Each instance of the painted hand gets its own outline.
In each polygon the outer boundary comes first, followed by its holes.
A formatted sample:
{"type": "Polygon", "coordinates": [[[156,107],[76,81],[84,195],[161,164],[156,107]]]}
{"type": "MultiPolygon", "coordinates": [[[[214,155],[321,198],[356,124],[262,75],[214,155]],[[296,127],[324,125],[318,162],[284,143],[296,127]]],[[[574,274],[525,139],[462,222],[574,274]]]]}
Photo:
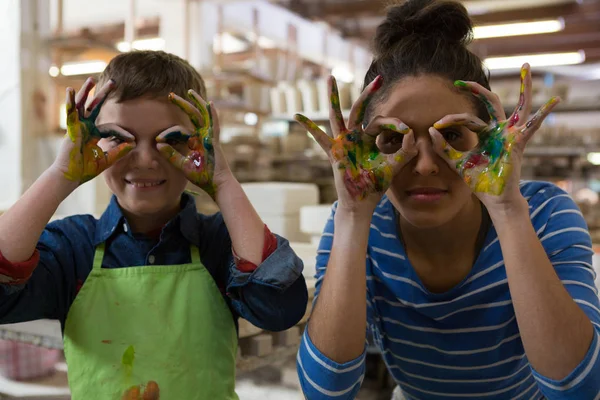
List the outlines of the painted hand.
{"type": "Polygon", "coordinates": [[[170,100],[188,115],[194,127],[194,132],[189,134],[178,131],[165,132],[157,137],[159,151],[176,167],[181,170],[190,181],[215,198],[217,187],[215,180],[215,173],[219,173],[217,165],[226,169],[225,160],[219,160],[222,158],[219,143],[219,136],[220,130],[217,112],[212,103],[206,103],[195,91],[191,90],[187,94],[192,104],[173,93],[168,96],[170,100]],[[174,146],[176,142],[183,142],[187,144],[187,148],[179,150],[174,146]]]}
{"type": "Polygon", "coordinates": [[[330,120],[334,138],[330,137],[312,121],[299,113],[294,118],[309,131],[327,154],[333,167],[339,204],[354,209],[367,207],[374,208],[390,185],[393,177],[416,153],[414,146],[414,136],[411,130],[398,119],[391,118],[375,117],[364,130],[363,123],[368,105],[381,85],[381,77],[377,78],[367,87],[353,106],[350,114],[348,127],[346,127],[340,107],[339,95],[335,78],[331,77],[329,81],[330,101],[330,120]],[[403,146],[393,154],[383,154],[377,146],[376,139],[381,133],[390,131],[403,137],[403,146]]]}
{"type": "Polygon", "coordinates": [[[114,87],[114,82],[110,81],[100,89],[88,107],[85,106],[89,93],[96,83],[90,77],[76,96],[72,88],[67,89],[66,109],[67,113],[67,131],[59,155],[54,163],[54,167],[58,168],[68,180],[78,184],[82,184],[94,178],[127,154],[135,147],[133,136],[117,126],[110,126],[96,127],[96,121],[102,105],[107,96],[114,87]],[[114,144],[111,148],[105,149],[99,147],[98,142],[103,138],[110,138],[114,144]]]}
{"type": "Polygon", "coordinates": [[[125,391],[123,395],[121,400],[160,400],[160,392],[159,387],[157,383],[153,381],[150,381],[144,385],[140,385],[134,386],[125,391]]]}
{"type": "Polygon", "coordinates": [[[435,123],[430,132],[438,152],[459,174],[476,195],[484,202],[501,202],[514,199],[520,195],[519,184],[521,163],[526,144],[555,106],[560,102],[560,98],[552,98],[530,119],[526,121],[531,112],[532,86],[530,66],[526,63],[521,70],[521,88],[518,106],[510,118],[506,120],[502,105],[497,96],[477,83],[457,81],[455,86],[469,90],[485,104],[491,118],[488,124],[474,116],[466,114],[450,115],[435,123]],[[449,127],[464,125],[471,130],[478,133],[479,143],[473,150],[465,152],[458,151],[448,144],[439,131],[449,127]]]}

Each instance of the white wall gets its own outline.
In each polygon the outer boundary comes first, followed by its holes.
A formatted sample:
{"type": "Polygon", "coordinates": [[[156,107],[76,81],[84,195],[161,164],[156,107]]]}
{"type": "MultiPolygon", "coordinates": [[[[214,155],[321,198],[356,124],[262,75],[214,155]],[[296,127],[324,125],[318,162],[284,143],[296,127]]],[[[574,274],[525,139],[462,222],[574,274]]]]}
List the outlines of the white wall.
{"type": "Polygon", "coordinates": [[[0,209],[5,209],[17,199],[20,194],[21,188],[21,97],[20,88],[21,84],[20,35],[21,24],[20,11],[20,0],[2,0],[0,4],[0,53],[2,57],[0,64],[0,118],[0,209]]]}

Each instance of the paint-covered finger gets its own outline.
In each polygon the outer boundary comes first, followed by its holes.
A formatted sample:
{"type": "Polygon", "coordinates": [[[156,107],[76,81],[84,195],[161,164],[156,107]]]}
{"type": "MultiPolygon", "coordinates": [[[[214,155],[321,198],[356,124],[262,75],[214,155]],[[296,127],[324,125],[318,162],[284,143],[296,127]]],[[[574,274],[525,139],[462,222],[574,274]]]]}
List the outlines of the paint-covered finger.
{"type": "Polygon", "coordinates": [[[543,122],[556,106],[560,103],[561,99],[558,97],[552,97],[549,101],[540,108],[536,113],[526,124],[521,130],[521,137],[519,141],[527,142],[540,127],[543,122]]]}
{"type": "Polygon", "coordinates": [[[80,89],[75,97],[75,103],[76,107],[82,117],[84,114],[84,108],[87,101],[88,96],[90,92],[96,84],[95,79],[91,77],[89,77],[80,89]]]}
{"type": "Polygon", "coordinates": [[[328,82],[328,87],[330,103],[330,120],[333,133],[334,137],[338,135],[342,132],[346,132],[346,128],[341,108],[339,93],[337,82],[334,76],[330,76],[328,82]]]}
{"type": "Polygon", "coordinates": [[[472,114],[464,113],[462,114],[455,114],[446,116],[435,123],[433,126],[435,129],[440,130],[446,129],[450,127],[461,126],[465,126],[470,130],[474,132],[478,132],[488,127],[488,124],[472,114]]]}
{"type": "Polygon", "coordinates": [[[458,80],[453,84],[460,89],[470,90],[472,94],[483,102],[490,116],[494,122],[500,121],[505,119],[505,113],[499,98],[496,94],[492,92],[478,83],[458,80]]]}
{"type": "Polygon", "coordinates": [[[364,130],[365,134],[372,137],[377,137],[381,133],[385,131],[389,131],[404,135],[409,134],[410,128],[400,120],[396,118],[391,118],[379,116],[372,119],[371,121],[364,130]]]}
{"type": "Polygon", "coordinates": [[[373,97],[383,84],[383,80],[381,76],[377,76],[364,90],[352,107],[350,114],[349,119],[348,129],[352,131],[362,126],[365,117],[366,111],[373,97]]]}
{"type": "Polygon", "coordinates": [[[125,142],[127,143],[122,143],[117,146],[113,148],[108,150],[105,154],[105,158],[106,162],[105,165],[100,166],[99,172],[103,171],[131,152],[135,147],[135,143],[125,142]]]}
{"type": "Polygon", "coordinates": [[[121,400],[140,400],[141,398],[141,390],[139,384],[138,386],[134,386],[126,390],[123,394],[121,400]]]}
{"type": "Polygon", "coordinates": [[[93,135],[102,138],[109,138],[114,137],[119,139],[125,142],[135,142],[135,137],[130,133],[121,127],[113,123],[99,125],[93,135]]]}
{"type": "Polygon", "coordinates": [[[183,170],[185,164],[186,158],[174,148],[168,144],[164,143],[158,143],[157,147],[162,156],[166,158],[172,165],[181,170],[183,170]]]}
{"type": "Polygon", "coordinates": [[[509,119],[508,127],[519,125],[530,115],[532,107],[532,78],[529,64],[524,64],[521,70],[520,78],[521,77],[520,95],[518,105],[509,119]]]}
{"type": "Polygon", "coordinates": [[[203,126],[207,124],[211,124],[210,115],[209,104],[195,91],[190,89],[187,94],[189,99],[199,112],[200,116],[200,122],[203,126]]]}
{"type": "Polygon", "coordinates": [[[84,114],[89,115],[89,118],[95,121],[99,114],[101,108],[103,104],[106,100],[111,91],[115,89],[115,82],[112,80],[110,80],[97,91],[93,99],[87,107],[84,114]]]}
{"type": "Polygon", "coordinates": [[[65,102],[66,106],[67,122],[68,125],[73,122],[72,120],[73,118],[78,119],[78,117],[75,99],[75,93],[74,89],[70,87],[66,89],[66,97],[65,102]]]}
{"type": "Polygon", "coordinates": [[[395,153],[388,155],[388,160],[391,165],[395,175],[405,165],[412,159],[417,155],[418,151],[416,147],[416,142],[414,133],[411,129],[407,134],[404,135],[401,147],[395,153]]]}
{"type": "Polygon", "coordinates": [[[187,114],[195,128],[202,128],[204,123],[201,119],[200,112],[194,106],[184,99],[174,93],[169,93],[169,100],[187,114]]]}
{"type": "Polygon", "coordinates": [[[453,168],[456,168],[457,164],[461,161],[468,157],[469,153],[467,152],[462,152],[455,149],[445,140],[443,136],[438,130],[433,127],[429,128],[429,132],[433,142],[435,151],[453,168]]]}
{"type": "Polygon", "coordinates": [[[303,115],[297,113],[294,118],[299,123],[310,133],[323,149],[329,154],[332,147],[333,141],[330,137],[317,126],[314,122],[303,115]]]}

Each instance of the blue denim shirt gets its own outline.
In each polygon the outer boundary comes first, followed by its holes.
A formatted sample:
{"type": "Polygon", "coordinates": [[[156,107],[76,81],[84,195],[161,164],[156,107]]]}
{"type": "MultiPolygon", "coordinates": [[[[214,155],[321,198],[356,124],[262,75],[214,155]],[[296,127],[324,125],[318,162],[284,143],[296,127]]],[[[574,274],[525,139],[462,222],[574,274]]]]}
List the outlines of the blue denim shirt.
{"type": "Polygon", "coordinates": [[[115,197],[99,220],[90,215],[78,215],[50,223],[44,231],[37,246],[40,253],[40,260],[30,279],[23,285],[0,285],[0,324],[14,323],[40,319],[58,319],[63,327],[70,307],[78,291],[91,271],[96,246],[104,242],[106,247],[103,268],[120,268],[132,266],[185,264],[191,262],[190,244],[198,247],[203,265],[211,274],[229,306],[237,327],[237,318],[242,317],[260,328],[272,331],[284,330],[296,324],[305,314],[308,297],[306,283],[302,275],[303,264],[290,247],[288,240],[278,237],[278,247],[252,274],[238,271],[233,260],[231,239],[221,214],[203,215],[197,212],[194,200],[189,194],[183,194],[181,202],[181,212],[163,228],[159,241],[143,235],[132,233],[115,197]]]}

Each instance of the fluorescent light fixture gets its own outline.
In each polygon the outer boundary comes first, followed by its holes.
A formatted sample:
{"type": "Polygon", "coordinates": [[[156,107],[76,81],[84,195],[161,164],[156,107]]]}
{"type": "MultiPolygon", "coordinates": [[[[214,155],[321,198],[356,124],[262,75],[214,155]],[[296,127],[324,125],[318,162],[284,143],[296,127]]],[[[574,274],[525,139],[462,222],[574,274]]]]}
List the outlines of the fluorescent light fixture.
{"type": "Polygon", "coordinates": [[[57,66],[53,65],[49,68],[49,75],[52,77],[56,77],[60,74],[60,70],[57,66]]]}
{"type": "Polygon", "coordinates": [[[591,164],[596,165],[600,165],[600,153],[598,152],[594,152],[592,153],[588,153],[587,158],[587,159],[591,164]]]}
{"type": "Polygon", "coordinates": [[[332,69],[332,75],[338,80],[342,82],[349,83],[353,83],[355,78],[353,73],[347,68],[343,66],[337,66],[332,69]]]}
{"type": "Polygon", "coordinates": [[[80,62],[66,63],[61,67],[60,71],[62,75],[66,76],[83,75],[94,74],[102,72],[105,68],[107,64],[103,61],[89,61],[87,62],[80,62]]]}
{"type": "Polygon", "coordinates": [[[477,26],[473,29],[475,39],[530,35],[558,32],[564,30],[565,24],[563,18],[558,19],[527,22],[521,22],[502,24],[497,25],[477,26]]]}
{"type": "Polygon", "coordinates": [[[161,38],[157,37],[155,38],[151,38],[135,40],[134,39],[132,47],[129,42],[122,41],[117,44],[117,49],[122,52],[126,52],[130,51],[133,46],[134,50],[153,50],[155,51],[160,50],[164,50],[165,44],[165,40],[161,38]]]}
{"type": "Polygon", "coordinates": [[[585,52],[581,50],[577,52],[561,53],[533,54],[529,55],[522,55],[503,57],[492,57],[485,59],[484,63],[489,70],[510,69],[520,69],[523,64],[528,63],[533,67],[539,67],[582,64],[585,60],[585,52]]]}

